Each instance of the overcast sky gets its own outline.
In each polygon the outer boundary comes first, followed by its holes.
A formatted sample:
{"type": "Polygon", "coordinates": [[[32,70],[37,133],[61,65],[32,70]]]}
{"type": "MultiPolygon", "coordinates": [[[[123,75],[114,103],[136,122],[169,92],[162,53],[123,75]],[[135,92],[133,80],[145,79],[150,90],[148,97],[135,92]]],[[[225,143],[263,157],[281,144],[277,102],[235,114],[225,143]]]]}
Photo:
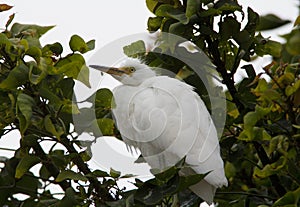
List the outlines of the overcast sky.
{"type": "MultiPolygon", "coordinates": [[[[2,2],[15,6],[11,11],[0,13],[1,22],[0,27],[4,28],[5,23],[12,12],[16,13],[14,22],[25,23],[32,23],[42,25],[56,25],[56,27],[42,37],[42,43],[47,44],[47,43],[60,42],[67,48],[69,39],[74,33],[82,36],[85,40],[96,39],[96,50],[91,52],[85,57],[88,59],[98,50],[104,46],[122,37],[142,32],[146,32],[148,17],[152,15],[146,8],[145,0],[90,0],[86,1],[74,0],[70,1],[54,0],[49,1],[31,0],[4,0],[2,2]]],[[[246,10],[248,5],[260,14],[275,13],[280,17],[294,21],[298,14],[297,3],[300,1],[292,0],[285,1],[279,0],[241,0],[240,2],[246,10]]],[[[0,147],[17,148],[19,141],[17,135],[3,138],[0,141],[0,147]]],[[[123,153],[114,156],[99,165],[112,165],[119,170],[125,170],[119,168],[118,160],[122,159],[123,153]]],[[[269,34],[275,38],[276,34],[282,34],[291,30],[292,26],[291,24],[269,34]]],[[[7,155],[7,151],[0,151],[0,156],[7,155]]],[[[137,169],[137,172],[142,169],[137,169]]]]}

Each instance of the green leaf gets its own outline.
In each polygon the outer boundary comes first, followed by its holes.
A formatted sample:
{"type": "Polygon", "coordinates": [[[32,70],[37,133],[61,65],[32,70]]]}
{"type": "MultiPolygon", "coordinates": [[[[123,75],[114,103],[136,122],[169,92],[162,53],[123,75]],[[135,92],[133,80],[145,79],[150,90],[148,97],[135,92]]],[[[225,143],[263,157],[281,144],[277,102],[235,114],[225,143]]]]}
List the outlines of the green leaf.
{"type": "Polygon", "coordinates": [[[53,53],[55,56],[61,55],[63,51],[63,48],[61,44],[57,42],[56,43],[50,44],[45,45],[42,49],[44,55],[50,55],[50,57],[53,53]]]}
{"type": "Polygon", "coordinates": [[[76,79],[84,84],[89,88],[91,88],[90,82],[89,79],[89,68],[85,65],[83,65],[80,70],[79,74],[75,77],[72,76],[75,75],[71,73],[69,76],[70,77],[72,77],[76,79]]]}
{"type": "Polygon", "coordinates": [[[234,12],[238,11],[242,12],[242,5],[241,7],[238,3],[238,1],[228,0],[224,0],[220,1],[217,1],[217,2],[214,7],[215,8],[219,10],[219,11],[226,12],[226,13],[229,12],[234,12]]]}
{"type": "Polygon", "coordinates": [[[274,57],[280,57],[281,55],[282,48],[282,44],[276,41],[270,40],[265,40],[267,41],[263,44],[258,44],[256,48],[256,53],[261,56],[268,54],[274,57]]]}
{"type": "Polygon", "coordinates": [[[300,32],[299,30],[295,30],[291,32],[290,36],[287,40],[286,47],[287,52],[291,54],[292,55],[299,55],[300,53],[300,32]]]}
{"type": "Polygon", "coordinates": [[[257,28],[258,31],[268,30],[277,28],[286,24],[290,23],[290,20],[284,20],[273,14],[268,14],[264,16],[260,16],[259,24],[257,28]]]}
{"type": "Polygon", "coordinates": [[[81,37],[77,35],[73,35],[70,40],[69,43],[69,45],[72,51],[75,52],[77,51],[83,54],[93,49],[94,49],[95,45],[95,40],[92,40],[86,43],[81,37]]]}
{"type": "Polygon", "coordinates": [[[186,32],[188,28],[180,22],[176,22],[176,23],[171,24],[169,28],[169,32],[176,35],[181,36],[183,36],[186,32]]]}
{"type": "Polygon", "coordinates": [[[95,40],[91,40],[86,43],[88,47],[89,51],[94,49],[95,47],[95,40]]]}
{"type": "Polygon", "coordinates": [[[29,69],[25,64],[21,63],[21,64],[16,66],[16,67],[11,70],[6,79],[3,80],[0,84],[0,88],[3,89],[15,89],[20,86],[26,83],[28,79],[29,73],[29,69]]]}
{"type": "Polygon", "coordinates": [[[99,118],[101,119],[97,119],[97,123],[100,131],[103,137],[104,136],[110,136],[114,135],[114,121],[112,119],[108,118],[99,118]]]}
{"type": "Polygon", "coordinates": [[[300,187],[296,189],[296,190],[288,192],[282,197],[275,202],[272,206],[275,207],[295,207],[299,205],[300,191],[300,187]]]}
{"type": "Polygon", "coordinates": [[[125,55],[126,54],[129,57],[137,58],[138,57],[145,54],[146,53],[146,49],[144,41],[140,40],[135,42],[134,42],[129,45],[123,47],[123,51],[125,55]]]}
{"type": "Polygon", "coordinates": [[[42,52],[41,49],[35,46],[34,46],[32,47],[31,47],[27,50],[25,54],[30,56],[34,58],[36,60],[40,60],[38,59],[42,56],[42,52]]]}
{"type": "Polygon", "coordinates": [[[15,178],[19,179],[20,178],[32,167],[40,162],[40,160],[37,156],[31,155],[26,155],[21,159],[16,168],[15,177],[15,178]]]}
{"type": "Polygon", "coordinates": [[[41,96],[42,97],[50,101],[51,105],[53,102],[53,104],[57,104],[61,103],[61,101],[60,97],[57,96],[56,93],[53,92],[46,83],[42,83],[41,87],[39,89],[39,91],[38,91],[41,96]]]}
{"type": "Polygon", "coordinates": [[[229,17],[224,18],[224,19],[220,24],[220,32],[222,39],[226,41],[231,38],[236,36],[240,31],[241,26],[239,22],[234,18],[229,16],[229,17]]]}
{"type": "Polygon", "coordinates": [[[177,192],[180,192],[186,189],[191,186],[196,184],[202,180],[208,173],[206,174],[197,174],[186,176],[180,176],[179,180],[178,189],[177,187],[177,192]]]}
{"type": "Polygon", "coordinates": [[[13,36],[24,35],[32,35],[30,36],[35,37],[39,38],[40,37],[48,31],[53,28],[55,27],[53,26],[41,26],[33,24],[26,24],[14,23],[11,29],[11,32],[13,36]]]}
{"type": "Polygon", "coordinates": [[[156,179],[160,181],[165,183],[169,181],[172,178],[178,173],[180,169],[175,166],[172,167],[168,168],[164,170],[161,173],[160,170],[157,172],[156,173],[156,169],[152,169],[150,170],[152,174],[154,174],[156,179]]]}
{"type": "Polygon", "coordinates": [[[42,165],[42,166],[39,171],[39,176],[43,179],[48,180],[52,175],[51,176],[51,172],[48,171],[45,165],[42,165]]]}
{"type": "Polygon", "coordinates": [[[21,129],[21,133],[23,134],[29,125],[31,121],[33,106],[35,106],[35,102],[33,98],[30,96],[26,94],[22,93],[20,93],[17,98],[17,104],[18,108],[23,116],[24,116],[25,125],[24,128],[21,129]]]}
{"type": "Polygon", "coordinates": [[[225,169],[224,167],[226,177],[229,179],[230,178],[234,178],[236,174],[236,170],[237,171],[233,163],[232,163],[228,161],[227,161],[225,165],[225,169]]]}
{"type": "Polygon", "coordinates": [[[199,14],[199,17],[202,17],[215,16],[222,14],[222,11],[219,10],[214,8],[209,8],[209,9],[201,11],[199,14]]]}
{"type": "Polygon", "coordinates": [[[47,77],[47,70],[43,69],[40,68],[35,65],[35,63],[29,63],[29,79],[32,84],[36,85],[42,81],[43,79],[47,77]]]}
{"type": "Polygon", "coordinates": [[[16,183],[15,187],[13,188],[18,189],[17,192],[23,194],[28,195],[32,197],[34,197],[38,194],[37,190],[39,189],[37,188],[41,188],[41,183],[39,182],[39,178],[35,177],[32,172],[28,172],[22,176],[16,183]]]}
{"type": "Polygon", "coordinates": [[[199,9],[200,9],[201,5],[201,0],[187,0],[186,15],[187,18],[190,18],[192,15],[196,14],[199,9]]]}
{"type": "Polygon", "coordinates": [[[62,171],[61,171],[55,180],[56,182],[60,182],[67,179],[75,180],[88,181],[87,177],[80,173],[77,173],[73,171],[69,170],[64,170],[62,171]]]}
{"type": "Polygon", "coordinates": [[[97,90],[95,100],[95,109],[97,110],[99,108],[104,108],[108,109],[112,108],[113,100],[113,94],[110,89],[104,88],[100,88],[102,89],[97,90]]]}
{"type": "Polygon", "coordinates": [[[78,51],[82,53],[86,52],[88,49],[88,48],[85,42],[81,37],[77,35],[73,35],[70,40],[69,44],[72,51],[74,52],[78,51]]]}
{"type": "Polygon", "coordinates": [[[156,8],[161,4],[159,1],[155,0],[146,0],[146,4],[148,9],[149,9],[150,12],[155,13],[156,8]]]}
{"type": "Polygon", "coordinates": [[[265,165],[261,170],[257,168],[255,168],[253,176],[259,178],[264,178],[268,177],[277,173],[283,168],[285,167],[287,162],[287,158],[283,156],[281,156],[278,161],[274,162],[275,163],[265,165]]]}
{"type": "Polygon", "coordinates": [[[249,128],[253,127],[256,123],[266,115],[269,113],[270,113],[271,109],[269,108],[263,108],[259,106],[256,106],[254,112],[248,112],[244,117],[244,122],[245,128],[249,127],[249,128]]]}
{"type": "Polygon", "coordinates": [[[256,75],[256,73],[252,64],[247,64],[249,65],[245,65],[241,67],[243,70],[244,68],[247,74],[249,79],[252,81],[255,79],[256,75]]]}
{"type": "Polygon", "coordinates": [[[254,12],[249,6],[247,10],[248,16],[248,21],[246,27],[245,25],[245,30],[246,30],[252,35],[254,35],[256,31],[256,28],[259,22],[259,15],[255,12],[254,12]]]}
{"type": "Polygon", "coordinates": [[[178,9],[173,7],[173,6],[167,4],[163,4],[156,9],[155,13],[157,16],[164,17],[169,17],[179,21],[183,24],[187,24],[189,21],[185,13],[178,9]]]}
{"type": "Polygon", "coordinates": [[[65,132],[62,128],[54,124],[51,119],[51,115],[48,114],[44,119],[44,126],[46,130],[47,131],[49,132],[59,140],[60,140],[61,134],[62,136],[65,132]]]}
{"type": "Polygon", "coordinates": [[[110,169],[110,173],[109,173],[111,177],[115,178],[119,178],[121,176],[121,172],[113,169],[111,167],[110,169]]]}
{"type": "Polygon", "coordinates": [[[148,31],[152,32],[157,31],[160,27],[162,23],[163,17],[149,17],[148,20],[148,24],[147,22],[148,28],[147,27],[148,31]]]}
{"type": "Polygon", "coordinates": [[[65,196],[60,200],[61,201],[57,203],[59,204],[55,204],[55,207],[57,206],[58,207],[64,207],[71,206],[69,207],[73,206],[76,207],[74,206],[79,206],[80,203],[77,200],[76,192],[71,187],[69,188],[65,191],[65,196]]]}
{"type": "Polygon", "coordinates": [[[51,74],[64,74],[70,78],[72,78],[76,79],[80,81],[88,87],[90,87],[89,76],[89,70],[87,66],[85,65],[85,61],[82,55],[78,54],[72,54],[62,59],[56,64],[56,68],[52,69],[54,70],[48,73],[51,74]]]}
{"type": "Polygon", "coordinates": [[[100,170],[96,170],[92,172],[92,175],[98,177],[109,177],[110,176],[107,172],[100,170]]]}

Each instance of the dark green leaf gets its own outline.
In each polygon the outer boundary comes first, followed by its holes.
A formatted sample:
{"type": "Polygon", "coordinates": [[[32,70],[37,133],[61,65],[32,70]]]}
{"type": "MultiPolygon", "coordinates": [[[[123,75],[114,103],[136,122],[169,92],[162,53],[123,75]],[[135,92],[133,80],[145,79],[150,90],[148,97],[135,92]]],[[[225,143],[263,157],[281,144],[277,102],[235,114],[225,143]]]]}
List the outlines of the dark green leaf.
{"type": "Polygon", "coordinates": [[[189,21],[185,13],[178,9],[173,7],[173,6],[167,4],[163,4],[156,9],[155,13],[157,16],[164,17],[169,17],[179,21],[183,24],[187,24],[189,21]]]}
{"type": "Polygon", "coordinates": [[[177,174],[180,169],[181,168],[178,168],[174,166],[172,167],[171,167],[163,171],[164,172],[155,173],[155,170],[153,169],[151,169],[151,171],[159,181],[163,182],[167,182],[177,174]]]}
{"type": "Polygon", "coordinates": [[[252,64],[248,64],[250,65],[245,65],[241,67],[241,68],[245,69],[249,79],[252,81],[255,79],[256,75],[256,73],[252,64]]]}
{"type": "Polygon", "coordinates": [[[256,30],[256,28],[259,22],[259,15],[255,12],[254,12],[249,6],[247,10],[248,16],[248,21],[246,27],[245,25],[245,30],[246,30],[252,35],[254,35],[256,30]]]}
{"type": "Polygon", "coordinates": [[[202,180],[208,173],[206,174],[197,174],[186,176],[182,176],[179,178],[179,182],[177,191],[179,192],[184,190],[191,186],[196,184],[202,180]]]}
{"type": "Polygon", "coordinates": [[[26,155],[21,159],[16,168],[15,177],[16,178],[18,179],[22,177],[29,169],[35,165],[40,162],[40,160],[37,156],[31,155],[26,155]]]}
{"type": "Polygon", "coordinates": [[[26,83],[28,79],[29,75],[29,69],[26,65],[22,63],[23,64],[18,65],[10,71],[10,72],[6,79],[3,80],[0,84],[0,88],[3,89],[16,89],[17,87],[22,85],[26,83]]]}
{"type": "Polygon", "coordinates": [[[284,20],[273,14],[268,14],[264,16],[260,16],[259,24],[257,28],[258,31],[268,30],[277,28],[286,24],[290,23],[290,20],[284,20]]]}
{"type": "Polygon", "coordinates": [[[219,2],[218,0],[214,7],[215,8],[223,12],[234,13],[232,12],[238,11],[242,12],[242,5],[241,7],[238,3],[238,1],[234,0],[220,0],[219,2]]]}
{"type": "Polygon", "coordinates": [[[51,56],[52,54],[56,56],[61,55],[63,51],[63,48],[61,44],[57,42],[53,44],[48,44],[44,46],[42,50],[44,55],[49,55],[51,56]],[[50,51],[50,55],[49,53],[50,51]]]}
{"type": "Polygon", "coordinates": [[[148,20],[148,24],[147,22],[148,27],[148,31],[152,32],[157,31],[160,27],[162,23],[163,18],[161,17],[149,17],[148,20]]]}
{"type": "Polygon", "coordinates": [[[54,124],[51,118],[51,115],[47,115],[44,119],[44,126],[47,132],[49,132],[59,140],[60,140],[61,134],[62,136],[65,132],[63,128],[56,124],[54,124]]]}
{"type": "Polygon", "coordinates": [[[223,40],[228,40],[230,38],[235,37],[240,31],[241,24],[240,26],[240,24],[235,18],[231,17],[226,17],[220,24],[220,33],[223,40]]]}
{"type": "Polygon", "coordinates": [[[35,177],[32,172],[27,172],[27,173],[23,175],[21,179],[16,182],[16,184],[15,188],[18,193],[20,193],[34,197],[38,194],[37,193],[38,188],[41,188],[41,183],[39,182],[39,178],[35,177]]]}
{"type": "Polygon", "coordinates": [[[98,177],[109,177],[109,174],[107,172],[99,170],[96,170],[92,172],[92,175],[98,177]]]}
{"type": "Polygon", "coordinates": [[[65,193],[65,195],[58,204],[59,205],[54,205],[58,207],[77,206],[79,205],[79,203],[76,199],[77,197],[75,191],[74,192],[73,188],[68,188],[65,193]]]}
{"type": "Polygon", "coordinates": [[[51,172],[48,171],[45,165],[42,165],[42,166],[39,171],[39,176],[43,179],[48,180],[51,176],[51,172]]]}
{"type": "Polygon", "coordinates": [[[292,55],[299,55],[300,53],[300,31],[298,30],[294,30],[290,33],[290,37],[287,39],[286,48],[287,52],[291,54],[292,55]]]}
{"type": "Polygon", "coordinates": [[[17,104],[18,108],[23,116],[24,116],[26,122],[24,127],[21,131],[23,134],[29,125],[31,121],[33,107],[35,104],[35,103],[34,99],[30,96],[26,94],[22,93],[20,93],[17,98],[17,104]]]}
{"type": "Polygon", "coordinates": [[[201,5],[201,0],[187,0],[186,14],[187,18],[191,18],[192,15],[196,14],[199,9],[200,9],[201,5]]]}

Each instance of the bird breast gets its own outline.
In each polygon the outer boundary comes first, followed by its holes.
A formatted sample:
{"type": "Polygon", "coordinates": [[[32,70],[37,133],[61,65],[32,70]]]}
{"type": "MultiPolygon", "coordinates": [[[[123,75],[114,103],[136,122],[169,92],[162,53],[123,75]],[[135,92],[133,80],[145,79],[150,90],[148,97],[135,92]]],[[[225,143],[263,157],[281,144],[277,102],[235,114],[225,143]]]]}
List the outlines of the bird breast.
{"type": "MultiPolygon", "coordinates": [[[[217,169],[223,169],[223,162],[220,156],[218,139],[215,127],[208,111],[205,105],[198,95],[193,91],[193,87],[176,79],[163,76],[159,76],[148,79],[137,86],[121,85],[114,89],[114,98],[116,106],[113,110],[113,114],[118,128],[126,144],[139,148],[143,156],[151,167],[162,170],[167,167],[175,165],[179,160],[186,156],[186,162],[198,173],[205,173],[217,169]]],[[[224,179],[222,174],[220,179],[224,179]]]]}

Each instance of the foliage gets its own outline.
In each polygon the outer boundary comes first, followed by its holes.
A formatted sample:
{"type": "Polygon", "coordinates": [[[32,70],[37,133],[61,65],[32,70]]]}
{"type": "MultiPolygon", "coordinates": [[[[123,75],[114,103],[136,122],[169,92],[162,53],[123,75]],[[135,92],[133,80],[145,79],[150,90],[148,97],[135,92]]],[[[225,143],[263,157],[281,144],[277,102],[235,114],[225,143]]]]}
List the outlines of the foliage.
{"type": "MultiPolygon", "coordinates": [[[[78,135],[87,130],[96,137],[103,135],[119,136],[110,115],[112,93],[106,89],[99,90],[86,101],[94,102],[94,107],[79,109],[73,93],[73,87],[76,80],[80,81],[89,87],[88,70],[82,55],[94,48],[94,40],[86,42],[77,35],[72,36],[69,43],[71,53],[63,56],[63,46],[58,42],[41,46],[39,38],[52,28],[35,25],[13,24],[14,13],[8,19],[5,30],[0,35],[0,98],[0,136],[4,135],[13,130],[20,130],[20,146],[11,159],[4,158],[0,160],[4,165],[0,173],[0,205],[15,206],[88,206],[92,204],[96,206],[173,206],[177,205],[198,206],[201,200],[187,190],[188,186],[202,179],[204,175],[180,176],[179,171],[184,165],[179,163],[145,182],[135,179],[136,190],[127,191],[118,187],[117,181],[130,176],[114,170],[107,172],[89,169],[87,163],[90,158],[89,149],[90,142],[78,142],[78,135]],[[51,184],[60,186],[62,193],[60,198],[53,194],[50,189],[51,184]],[[80,116],[86,113],[95,113],[95,120],[86,120],[80,116]],[[23,201],[15,197],[19,192],[30,197],[23,201]],[[72,116],[81,120],[74,130],[72,116]],[[42,147],[45,142],[53,146],[47,151],[42,147]],[[32,173],[32,167],[39,167],[39,174],[32,173]]],[[[282,44],[263,36],[258,32],[279,27],[289,22],[273,15],[260,16],[249,7],[246,14],[236,0],[158,0],[146,0],[147,7],[155,16],[148,19],[148,31],[153,32],[158,30],[183,37],[202,49],[215,66],[222,79],[222,83],[227,87],[227,118],[224,132],[220,141],[226,174],[229,180],[229,187],[221,189],[217,192],[216,199],[220,206],[299,206],[300,173],[300,72],[299,65],[300,49],[299,16],[295,22],[295,27],[290,33],[283,36],[286,41],[282,44]],[[251,61],[256,56],[272,55],[273,60],[259,74],[251,61]],[[239,71],[245,71],[248,76],[236,84],[233,76],[239,71]]],[[[179,46],[182,42],[156,45],[152,52],[146,52],[143,42],[139,41],[124,48],[124,52],[130,56],[143,58],[149,65],[162,67],[171,70],[185,81],[196,87],[197,91],[208,104],[202,81],[191,70],[188,65],[169,56],[163,55],[161,51],[191,55],[193,54],[179,46]]],[[[0,13],[9,10],[11,6],[0,4],[0,13]]]]}

